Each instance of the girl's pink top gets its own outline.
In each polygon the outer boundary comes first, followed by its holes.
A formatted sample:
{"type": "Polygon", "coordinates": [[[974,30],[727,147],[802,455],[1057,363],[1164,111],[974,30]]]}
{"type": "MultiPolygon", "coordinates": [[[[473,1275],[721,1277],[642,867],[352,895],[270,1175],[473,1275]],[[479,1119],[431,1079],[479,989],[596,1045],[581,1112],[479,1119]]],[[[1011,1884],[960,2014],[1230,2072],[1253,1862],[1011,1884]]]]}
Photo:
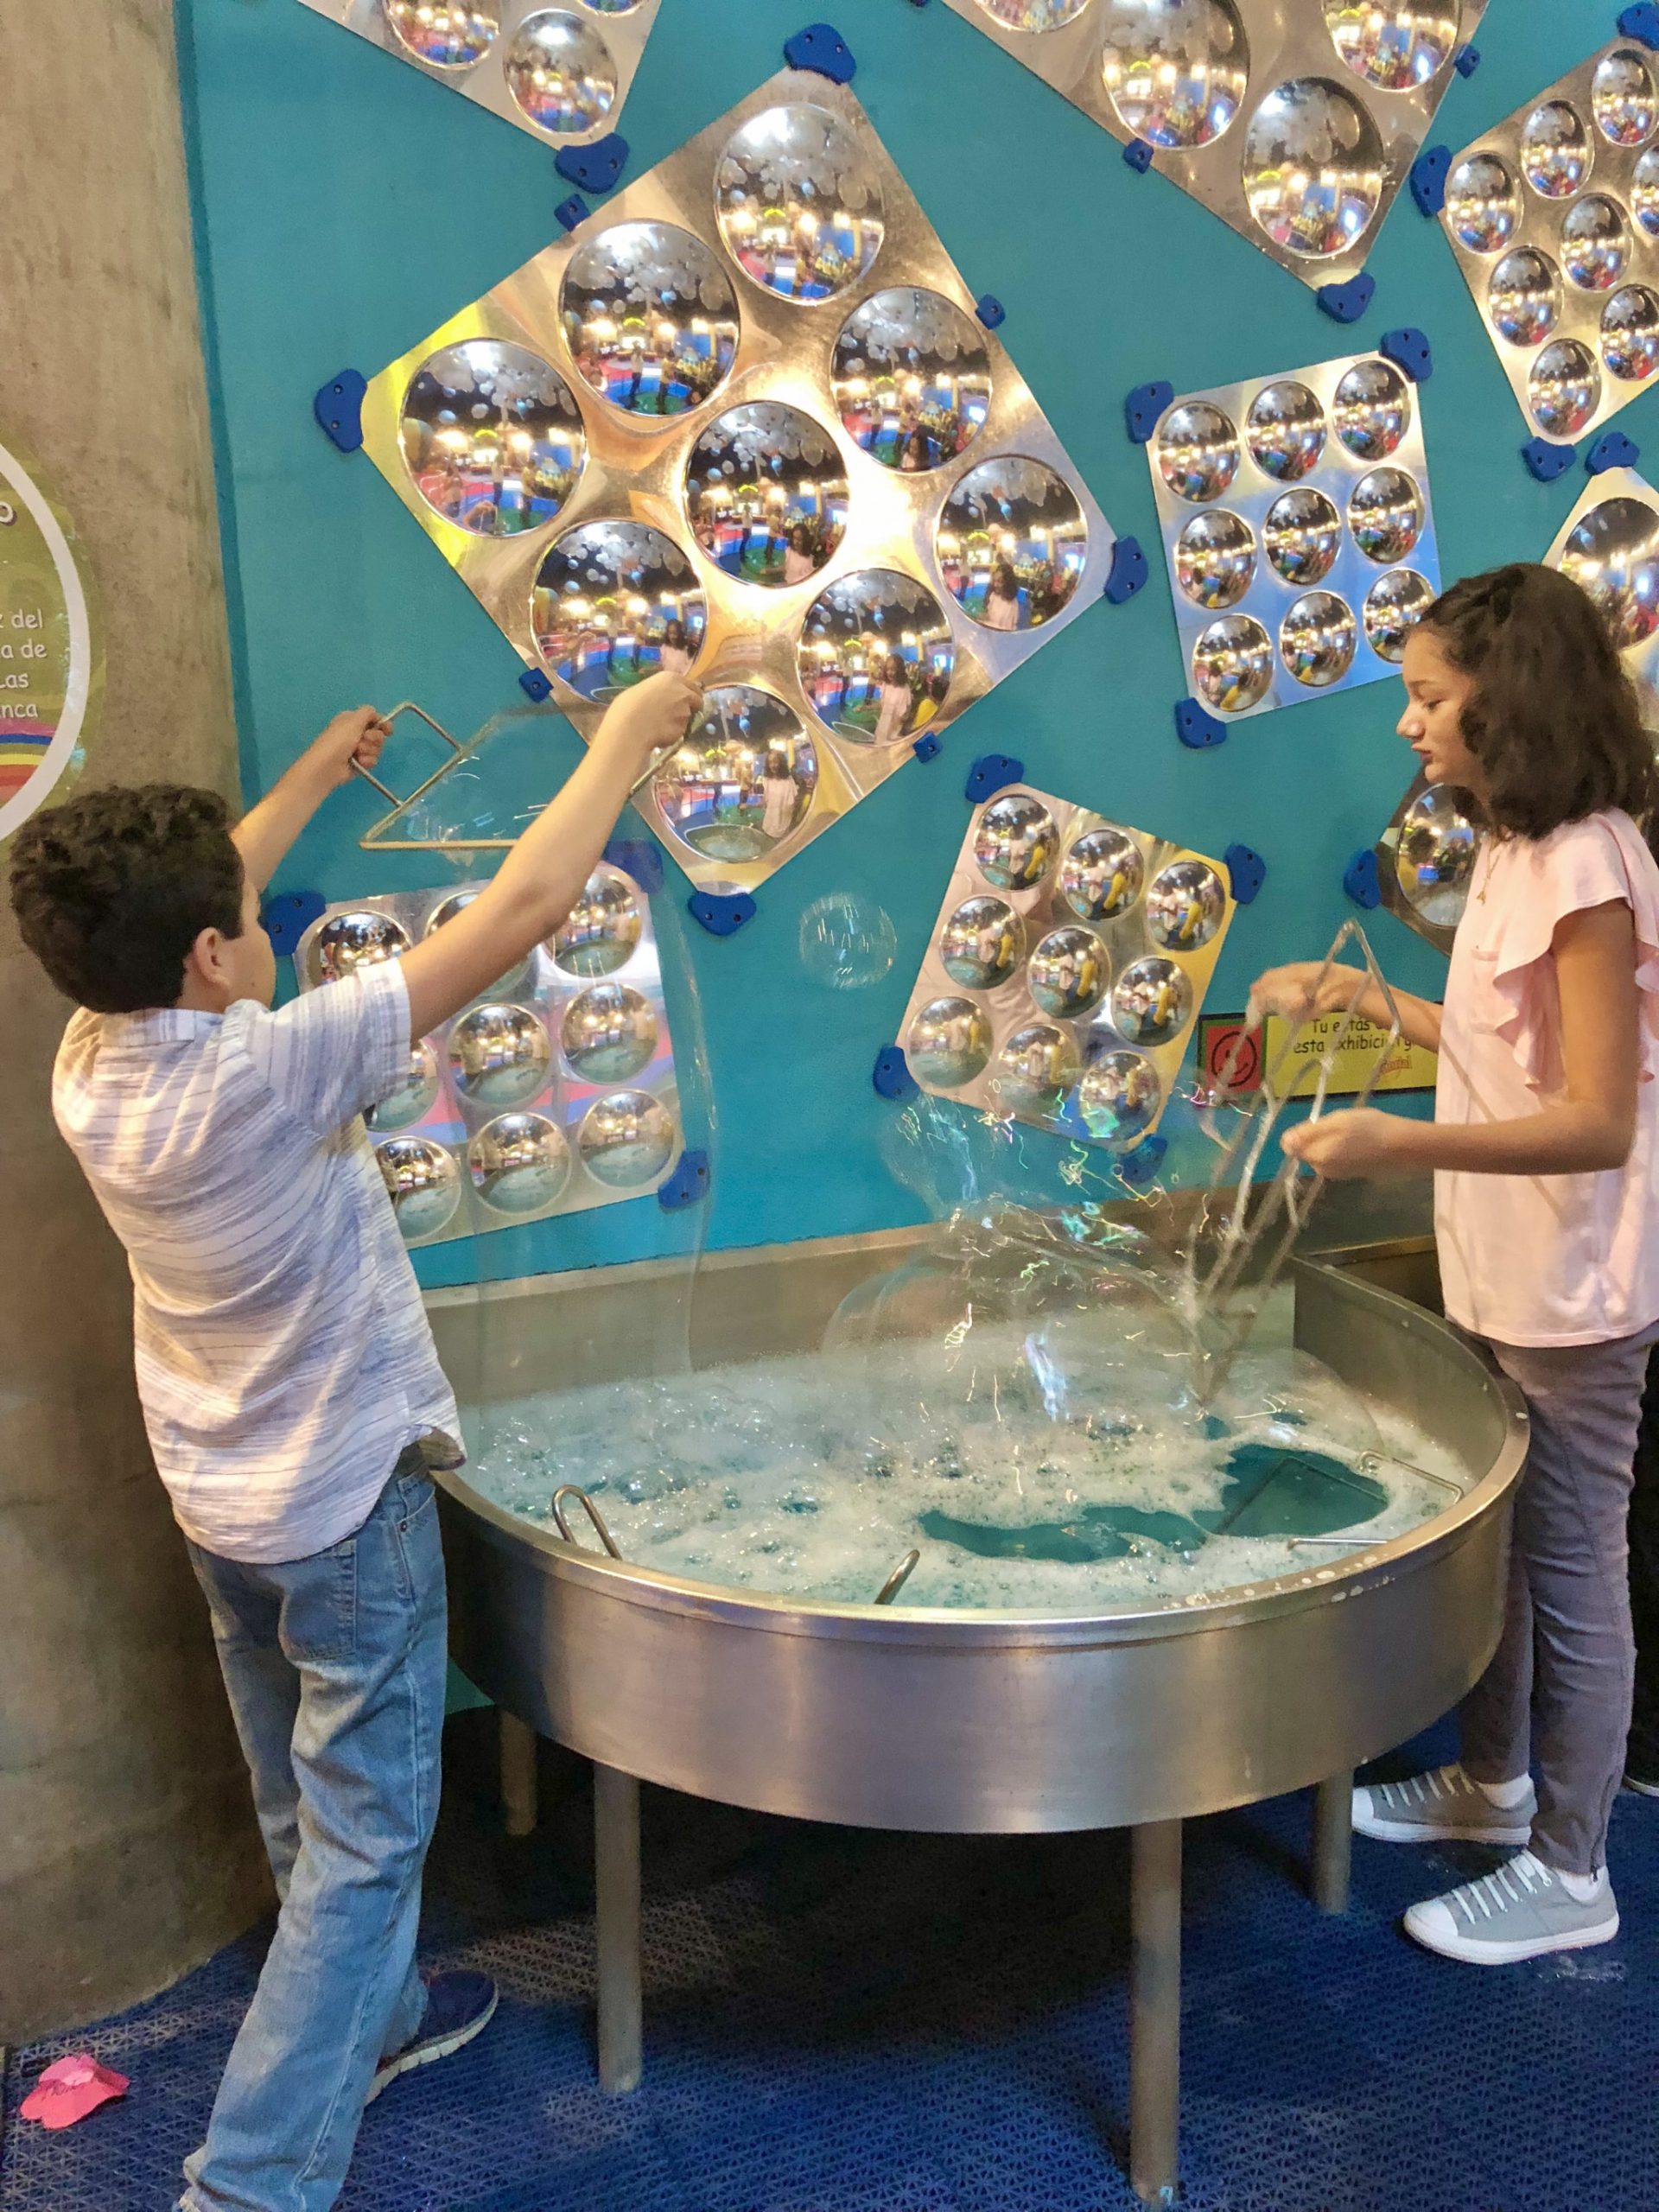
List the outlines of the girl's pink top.
{"type": "Polygon", "coordinates": [[[1659,868],[1631,819],[1610,810],[1560,828],[1542,839],[1490,841],[1479,861],[1469,904],[1456,935],[1446,987],[1436,1098],[1436,1122],[1460,1126],[1527,1117],[1565,1096],[1560,1006],[1552,938],[1564,916],[1618,899],[1634,914],[1641,1045],[1637,1130],[1632,1153],[1623,1168],[1573,1175],[1540,1176],[1436,1173],[1436,1223],[1446,1309],[1452,1319],[1476,1334],[1516,1346],[1592,1344],[1637,1333],[1659,1321],[1659,868]]]}

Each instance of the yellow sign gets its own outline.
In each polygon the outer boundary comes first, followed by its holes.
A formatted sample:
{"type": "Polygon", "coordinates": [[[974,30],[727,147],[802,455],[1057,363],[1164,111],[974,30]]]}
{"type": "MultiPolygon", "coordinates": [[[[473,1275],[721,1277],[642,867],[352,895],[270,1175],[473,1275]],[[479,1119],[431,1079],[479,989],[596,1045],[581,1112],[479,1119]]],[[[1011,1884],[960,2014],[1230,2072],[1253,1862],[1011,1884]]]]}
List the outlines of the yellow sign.
{"type": "MultiPolygon", "coordinates": [[[[1338,1053],[1327,1095],[1343,1096],[1358,1095],[1371,1083],[1383,1034],[1368,1023],[1358,1023],[1338,1053]]],[[[1295,1046],[1295,1058],[1281,1071],[1281,1089],[1300,1096],[1311,1092],[1318,1077],[1312,1064],[1332,1047],[1343,1025],[1344,1017],[1332,1014],[1307,1025],[1295,1046]],[[1303,1057],[1309,1065],[1299,1082],[1294,1067],[1303,1057]]],[[[1430,1091],[1435,1086],[1437,1062],[1434,1053],[1402,1040],[1393,1047],[1373,1086],[1378,1092],[1430,1091]]],[[[1278,1016],[1269,1016],[1263,1034],[1244,1040],[1233,1071],[1232,1089],[1247,1091],[1259,1087],[1263,1065],[1274,1062],[1287,1043],[1292,1027],[1278,1016]]],[[[1211,1016],[1201,1022],[1199,1064],[1211,1083],[1223,1077],[1243,1026],[1240,1016],[1211,1016]]]]}

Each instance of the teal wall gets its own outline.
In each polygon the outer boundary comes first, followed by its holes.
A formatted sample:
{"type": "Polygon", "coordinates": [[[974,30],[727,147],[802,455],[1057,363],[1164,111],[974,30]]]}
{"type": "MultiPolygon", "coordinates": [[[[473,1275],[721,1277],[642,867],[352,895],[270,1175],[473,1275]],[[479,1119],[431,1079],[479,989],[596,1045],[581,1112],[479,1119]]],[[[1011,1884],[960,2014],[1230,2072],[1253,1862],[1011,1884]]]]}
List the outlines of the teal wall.
{"type": "MultiPolygon", "coordinates": [[[[264,789],[338,706],[416,697],[460,734],[518,699],[516,657],[371,465],[337,454],[312,422],[313,391],[344,364],[371,374],[547,244],[563,190],[543,147],[289,0],[179,0],[246,791],[264,789]]],[[[1018,754],[1036,784],[1214,854],[1240,838],[1268,860],[1268,885],[1234,928],[1209,1003],[1236,1009],[1261,965],[1320,952],[1347,914],[1342,867],[1384,823],[1408,779],[1395,685],[1378,684],[1248,721],[1213,753],[1182,750],[1169,711],[1186,685],[1162,566],[1137,601],[1090,609],[949,734],[944,760],[905,769],[763,888],[760,918],[739,938],[690,944],[720,1119],[709,1242],[730,1246],[863,1230],[915,1217],[916,1202],[883,1167],[879,1139],[892,1114],[868,1083],[874,1049],[893,1035],[966,819],[961,785],[969,761],[991,749],[1018,754]],[[836,994],[808,976],[796,951],[801,910],[831,890],[861,893],[893,916],[900,957],[880,987],[836,994]]],[[[1351,334],[1325,319],[1309,291],[1166,182],[1128,171],[1114,141],[937,1],[819,0],[858,55],[857,92],[970,287],[1005,302],[1004,341],[1116,528],[1159,543],[1145,456],[1124,437],[1122,394],[1154,377],[1191,390],[1362,350],[1394,323],[1420,324],[1433,340],[1438,370],[1423,398],[1442,567],[1451,575],[1544,551],[1583,480],[1536,486],[1517,458],[1526,430],[1441,233],[1402,197],[1371,254],[1377,301],[1351,334]]],[[[666,0],[622,120],[637,175],[781,67],[780,39],[817,11],[808,0],[666,0]]],[[[1480,38],[1484,66],[1449,91],[1434,136],[1459,147],[1611,35],[1615,10],[1578,0],[1494,0],[1480,38]]],[[[277,887],[315,887],[334,899],[437,880],[430,856],[362,854],[374,795],[355,789],[338,798],[292,855],[277,887]]],[[[680,1235],[649,1201],[512,1235],[538,1268],[635,1258],[680,1235]]],[[[1437,992],[1440,960],[1390,918],[1376,918],[1375,944],[1402,985],[1437,992]]],[[[421,1255],[429,1281],[466,1276],[467,1246],[421,1255]]],[[[1659,433],[1649,396],[1620,418],[1637,438],[1659,433]]],[[[578,741],[561,724],[562,762],[574,762],[578,741]]]]}

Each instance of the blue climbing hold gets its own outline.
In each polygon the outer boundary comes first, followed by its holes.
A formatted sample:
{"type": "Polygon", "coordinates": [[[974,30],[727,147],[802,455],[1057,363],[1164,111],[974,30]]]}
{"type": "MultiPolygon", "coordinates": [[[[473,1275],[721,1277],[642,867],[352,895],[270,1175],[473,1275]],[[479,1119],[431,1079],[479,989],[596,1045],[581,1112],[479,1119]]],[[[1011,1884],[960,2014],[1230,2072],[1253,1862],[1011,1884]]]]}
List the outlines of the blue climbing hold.
{"type": "Polygon", "coordinates": [[[266,899],[262,906],[260,918],[275,953],[282,957],[294,953],[305,930],[326,911],[327,902],[321,893],[312,889],[277,895],[266,899]]]}
{"type": "Polygon", "coordinates": [[[1235,842],[1224,849],[1224,859],[1229,875],[1234,899],[1240,906],[1252,903],[1262,887],[1267,872],[1266,864],[1258,854],[1243,843],[1235,842]]]}
{"type": "Polygon", "coordinates": [[[1415,205],[1425,218],[1437,218],[1443,210],[1452,157],[1451,149],[1442,143],[1423,149],[1414,163],[1409,175],[1410,191],[1415,205]]]}
{"type": "Polygon", "coordinates": [[[1376,909],[1381,903],[1382,893],[1376,852],[1368,847],[1354,855],[1344,872],[1343,880],[1344,893],[1360,907],[1368,911],[1376,909]]]}
{"type": "Polygon", "coordinates": [[[850,49],[834,26],[822,22],[807,27],[786,40],[783,49],[785,60],[790,68],[811,71],[841,85],[850,82],[858,66],[850,49]]]}
{"type": "Polygon", "coordinates": [[[1654,50],[1659,50],[1659,6],[1655,0],[1638,0],[1638,3],[1626,7],[1618,18],[1618,29],[1622,35],[1635,39],[1654,50]]]}
{"type": "Polygon", "coordinates": [[[620,133],[613,132],[589,144],[560,149],[554,165],[560,176],[585,191],[601,194],[612,190],[619,181],[630,154],[629,143],[620,133]]]}
{"type": "Polygon", "coordinates": [[[1149,572],[1147,556],[1138,540],[1131,535],[1118,537],[1115,545],[1112,566],[1104,589],[1104,596],[1113,605],[1122,605],[1139,594],[1148,580],[1149,572]]]}
{"type": "Polygon", "coordinates": [[[1342,324],[1351,324],[1361,319],[1374,300],[1376,288],[1375,278],[1363,272],[1344,284],[1328,284],[1320,288],[1317,295],[1318,305],[1326,315],[1342,324]]]}
{"type": "Polygon", "coordinates": [[[1172,404],[1175,396],[1173,383],[1159,380],[1135,386],[1128,395],[1124,404],[1126,426],[1130,441],[1142,446],[1148,442],[1160,417],[1172,404]]]}
{"type": "Polygon", "coordinates": [[[1576,457],[1576,446],[1555,443],[1540,437],[1535,437],[1524,444],[1520,450],[1524,462],[1530,474],[1540,482],[1548,483],[1556,480],[1571,468],[1576,457]]]}
{"type": "Polygon", "coordinates": [[[544,671],[538,669],[527,669],[521,673],[518,680],[521,688],[532,701],[543,704],[550,696],[552,688],[550,678],[544,671]]]}
{"type": "Polygon", "coordinates": [[[556,219],[566,232],[573,231],[587,219],[591,211],[580,194],[574,193],[554,209],[556,219]]]}
{"type": "Polygon", "coordinates": [[[1454,58],[1454,67],[1459,75],[1466,79],[1471,78],[1480,67],[1482,57],[1479,49],[1472,44],[1465,44],[1459,49],[1454,58]]]}
{"type": "Polygon", "coordinates": [[[708,1192],[710,1179],[709,1159],[706,1150],[685,1150],[671,1175],[658,1188],[658,1205],[665,1211],[680,1210],[698,1201],[708,1192]]]}
{"type": "Polygon", "coordinates": [[[755,900],[748,893],[717,894],[701,891],[691,893],[687,905],[694,918],[711,934],[722,938],[732,936],[754,917],[758,910],[755,900]]]}
{"type": "Polygon", "coordinates": [[[660,892],[664,888],[664,878],[661,853],[655,844],[646,840],[617,838],[609,842],[603,849],[603,857],[607,863],[630,876],[648,894],[660,892]]]}
{"type": "Polygon", "coordinates": [[[1174,710],[1176,730],[1181,743],[1191,749],[1205,749],[1224,742],[1228,734],[1228,728],[1198,702],[1190,696],[1177,702],[1174,710]]]}
{"type": "Polygon", "coordinates": [[[1138,174],[1145,174],[1150,169],[1155,150],[1151,143],[1137,137],[1129,141],[1123,149],[1122,159],[1127,166],[1138,174]]]}
{"type": "Polygon", "coordinates": [[[1166,1154],[1168,1147],[1166,1140],[1155,1134],[1142,1139],[1140,1143],[1122,1155],[1117,1163],[1119,1174],[1123,1181],[1134,1188],[1139,1188],[1154,1179],[1166,1154]]]}
{"type": "Polygon", "coordinates": [[[902,1048],[896,1045],[882,1046],[877,1054],[872,1073],[873,1086],[879,1095],[892,1101],[900,1102],[916,1094],[918,1088],[908,1068],[902,1048]]]}
{"type": "Polygon", "coordinates": [[[912,749],[915,758],[924,762],[930,761],[938,757],[942,750],[942,741],[936,731],[925,731],[914,742],[912,749]]]}
{"type": "Polygon", "coordinates": [[[348,367],[320,389],[314,397],[314,412],[318,423],[340,451],[352,454],[362,447],[361,404],[366,391],[366,381],[360,372],[348,367]]]}
{"type": "Polygon", "coordinates": [[[1006,319],[1006,310],[1002,303],[994,296],[988,293],[980,296],[976,306],[976,314],[983,327],[994,330],[999,327],[1006,319]]]}
{"type": "Polygon", "coordinates": [[[992,798],[997,791],[1024,780],[1024,763],[1017,758],[995,753],[989,753],[976,760],[970,769],[966,781],[964,795],[970,804],[978,804],[992,798]]]}
{"type": "Polygon", "coordinates": [[[1605,432],[1592,448],[1586,460],[1586,472],[1592,477],[1615,467],[1634,468],[1640,463],[1641,449],[1624,431],[1614,429],[1605,432]]]}
{"type": "Polygon", "coordinates": [[[1429,380],[1434,372],[1431,343],[1423,332],[1414,327],[1403,327],[1387,331],[1380,340],[1379,351],[1420,385],[1429,380]]]}

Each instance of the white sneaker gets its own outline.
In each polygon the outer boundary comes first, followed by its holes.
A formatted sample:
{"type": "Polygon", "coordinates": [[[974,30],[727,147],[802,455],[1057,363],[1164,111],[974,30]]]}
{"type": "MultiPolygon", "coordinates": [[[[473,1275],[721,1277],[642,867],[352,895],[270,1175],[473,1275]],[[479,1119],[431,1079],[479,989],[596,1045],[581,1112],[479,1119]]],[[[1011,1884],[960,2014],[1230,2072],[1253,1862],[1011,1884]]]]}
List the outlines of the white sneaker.
{"type": "Polygon", "coordinates": [[[1405,1929],[1420,1943],[1440,1955],[1466,1962],[1496,1965],[1605,1943],[1618,1934],[1619,1917],[1605,1869],[1599,1876],[1595,1894],[1584,1903],[1571,1896],[1557,1875],[1525,1850],[1495,1873],[1412,1907],[1404,1916],[1405,1929]]]}
{"type": "Polygon", "coordinates": [[[1378,1840],[1400,1842],[1467,1840],[1501,1846],[1522,1846],[1528,1842],[1536,1807],[1535,1792],[1529,1782],[1524,1799],[1512,1808],[1501,1808],[1455,1764],[1400,1783],[1357,1787],[1353,1793],[1352,1826],[1356,1832],[1378,1840]]]}

